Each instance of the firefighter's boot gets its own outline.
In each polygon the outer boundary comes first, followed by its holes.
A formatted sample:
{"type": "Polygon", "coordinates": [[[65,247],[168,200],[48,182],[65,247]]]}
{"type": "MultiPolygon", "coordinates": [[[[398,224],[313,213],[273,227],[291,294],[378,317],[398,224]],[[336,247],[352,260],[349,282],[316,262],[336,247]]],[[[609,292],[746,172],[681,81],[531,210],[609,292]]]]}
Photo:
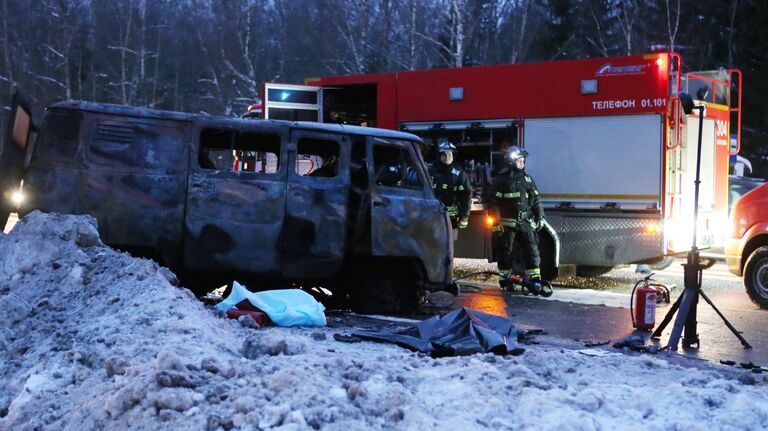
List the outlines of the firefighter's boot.
{"type": "Polygon", "coordinates": [[[544,297],[550,297],[553,293],[553,289],[551,283],[542,280],[540,274],[540,268],[535,268],[526,271],[527,278],[526,282],[526,286],[532,294],[537,295],[544,297]]]}
{"type": "Polygon", "coordinates": [[[542,286],[539,268],[527,269],[526,272],[525,282],[523,285],[531,294],[536,295],[540,295],[543,289],[542,286]]]}
{"type": "Polygon", "coordinates": [[[514,283],[512,279],[512,275],[511,271],[507,270],[499,270],[499,285],[502,291],[514,291],[514,283]]]}

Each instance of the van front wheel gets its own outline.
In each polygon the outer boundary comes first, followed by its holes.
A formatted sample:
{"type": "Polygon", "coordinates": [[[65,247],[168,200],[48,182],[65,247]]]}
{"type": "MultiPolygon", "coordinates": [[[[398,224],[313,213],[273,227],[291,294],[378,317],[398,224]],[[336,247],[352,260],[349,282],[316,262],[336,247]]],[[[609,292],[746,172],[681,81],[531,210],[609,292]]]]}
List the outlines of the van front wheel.
{"type": "Polygon", "coordinates": [[[768,246],[764,246],[755,250],[749,257],[746,263],[744,271],[744,282],[746,291],[752,301],[764,309],[768,309],[768,246]]]}
{"type": "Polygon", "coordinates": [[[361,265],[357,265],[348,279],[349,285],[348,290],[352,308],[357,312],[364,314],[397,313],[409,312],[415,310],[418,304],[415,276],[402,265],[371,262],[361,265]]]}

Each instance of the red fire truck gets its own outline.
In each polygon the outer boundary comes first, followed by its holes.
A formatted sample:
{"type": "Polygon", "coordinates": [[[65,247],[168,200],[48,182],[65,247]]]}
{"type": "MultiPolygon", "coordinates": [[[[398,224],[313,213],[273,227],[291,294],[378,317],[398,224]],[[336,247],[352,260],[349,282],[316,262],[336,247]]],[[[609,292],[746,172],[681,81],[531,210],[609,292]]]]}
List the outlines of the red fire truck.
{"type": "Polygon", "coordinates": [[[460,235],[454,255],[466,257],[490,257],[490,235],[484,223],[485,211],[483,195],[507,145],[523,145],[530,154],[526,168],[541,189],[547,219],[554,232],[541,238],[544,257],[542,271],[571,264],[583,275],[596,275],[620,264],[661,261],[666,256],[689,250],[692,241],[698,119],[681,112],[678,93],[685,90],[706,107],[702,133],[698,242],[700,249],[722,245],[726,233],[729,153],[739,151],[730,147],[731,132],[740,140],[741,75],[738,69],[683,73],[681,56],[673,53],[657,53],[639,56],[596,58],[548,62],[314,78],[301,85],[265,83],[263,118],[344,123],[402,130],[417,134],[431,145],[446,137],[458,147],[458,159],[470,175],[475,190],[469,233],[460,235]]]}

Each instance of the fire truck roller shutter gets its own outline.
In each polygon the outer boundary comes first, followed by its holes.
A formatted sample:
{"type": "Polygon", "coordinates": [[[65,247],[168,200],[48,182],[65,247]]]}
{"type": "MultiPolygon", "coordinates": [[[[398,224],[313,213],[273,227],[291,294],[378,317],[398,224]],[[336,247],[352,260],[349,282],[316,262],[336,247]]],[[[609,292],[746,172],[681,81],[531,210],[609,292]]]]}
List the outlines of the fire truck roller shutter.
{"type": "Polygon", "coordinates": [[[662,116],[655,114],[526,119],[524,125],[524,146],[530,154],[525,169],[535,180],[543,196],[546,216],[560,236],[562,246],[560,257],[561,263],[589,266],[612,266],[655,258],[663,254],[663,233],[654,231],[651,235],[644,230],[646,226],[661,224],[663,150],[662,139],[662,116]]]}

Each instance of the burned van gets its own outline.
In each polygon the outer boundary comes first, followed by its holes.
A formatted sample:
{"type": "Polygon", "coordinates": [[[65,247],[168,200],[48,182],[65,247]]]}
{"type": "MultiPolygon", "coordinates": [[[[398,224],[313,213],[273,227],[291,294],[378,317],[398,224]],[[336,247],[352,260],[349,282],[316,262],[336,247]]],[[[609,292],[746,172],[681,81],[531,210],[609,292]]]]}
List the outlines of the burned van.
{"type": "MultiPolygon", "coordinates": [[[[418,291],[442,289],[452,280],[452,250],[449,220],[439,201],[433,196],[420,150],[421,138],[406,133],[363,127],[268,120],[255,121],[68,100],[49,107],[29,145],[12,140],[17,149],[25,148],[26,168],[23,173],[24,202],[19,208],[20,216],[36,209],[49,212],[92,215],[97,219],[102,240],[111,246],[158,259],[175,271],[187,286],[201,291],[238,277],[259,286],[319,285],[351,300],[354,307],[368,311],[398,310],[413,305],[418,291]]],[[[11,124],[28,112],[17,106],[11,124]]]]}

